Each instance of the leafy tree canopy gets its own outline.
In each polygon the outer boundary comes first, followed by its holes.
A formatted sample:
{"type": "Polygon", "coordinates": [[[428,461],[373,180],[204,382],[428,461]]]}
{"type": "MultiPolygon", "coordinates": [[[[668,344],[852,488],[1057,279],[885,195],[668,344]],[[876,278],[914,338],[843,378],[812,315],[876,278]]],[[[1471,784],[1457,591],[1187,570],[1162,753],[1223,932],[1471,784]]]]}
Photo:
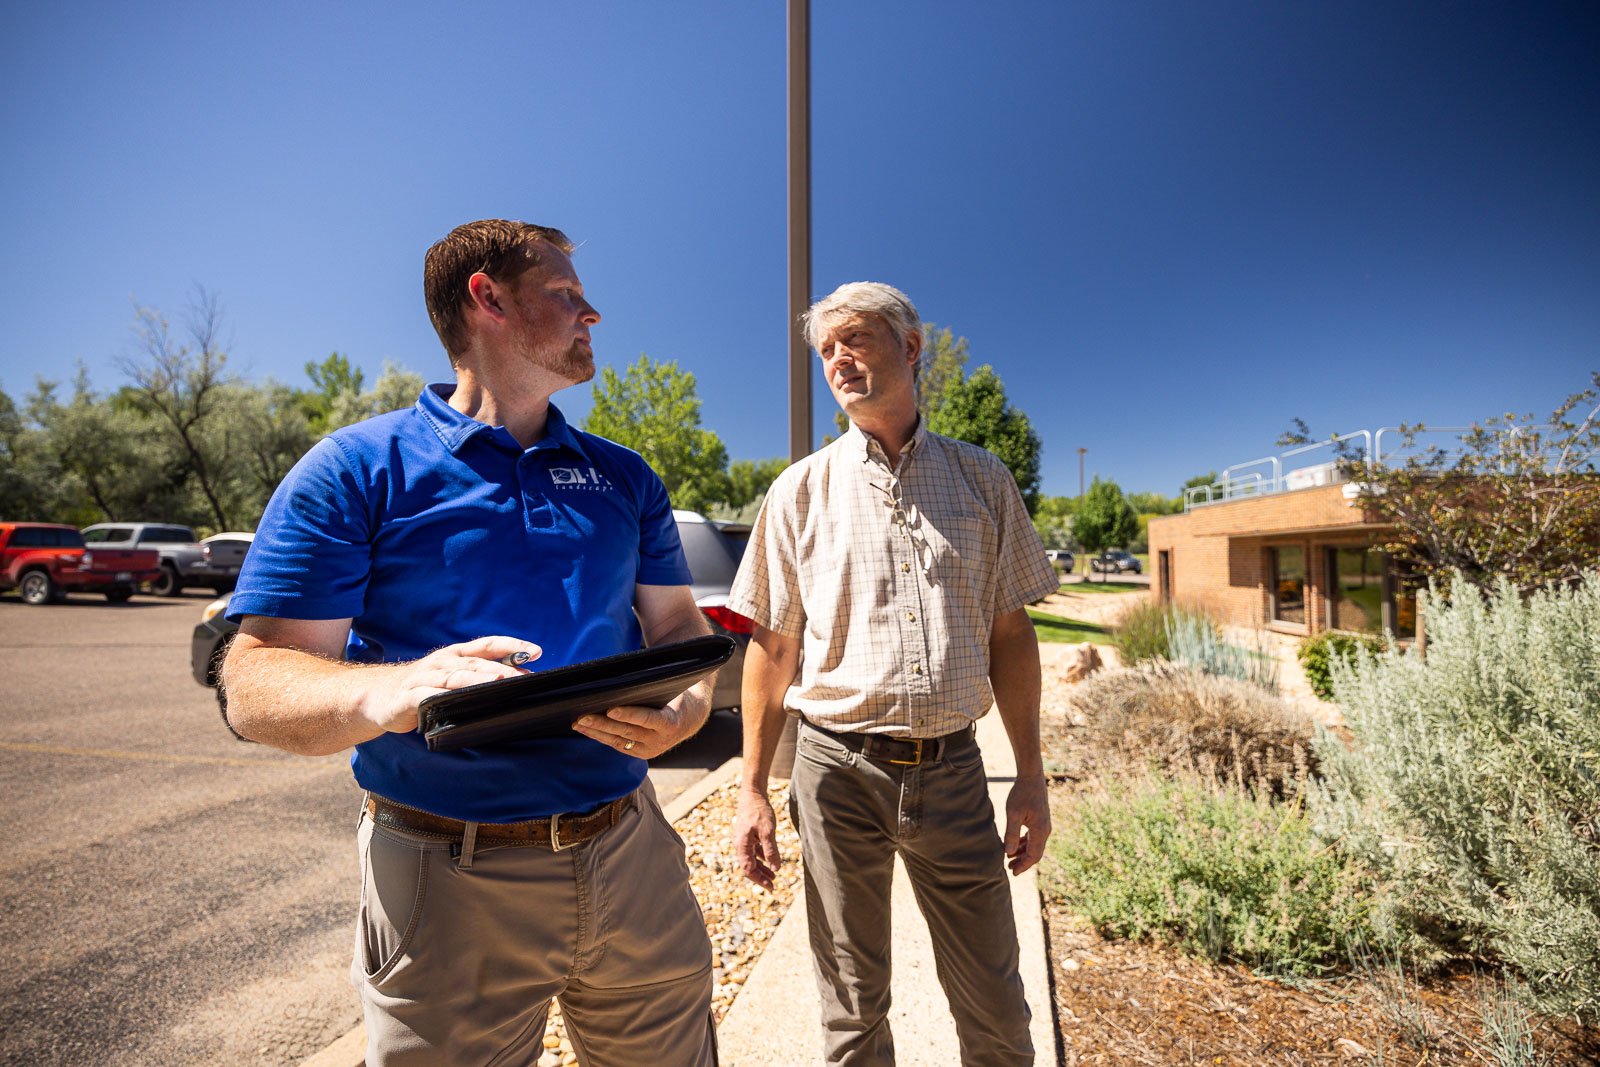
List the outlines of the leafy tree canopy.
{"type": "MultiPolygon", "coordinates": [[[[1384,548],[1423,577],[1447,586],[1456,572],[1474,586],[1491,591],[1502,578],[1524,591],[1576,581],[1584,570],[1600,563],[1600,404],[1600,373],[1594,373],[1589,388],[1571,395],[1546,418],[1508,413],[1474,425],[1451,445],[1419,443],[1427,428],[1422,424],[1401,426],[1401,442],[1382,465],[1371,464],[1364,453],[1347,442],[1334,446],[1347,475],[1357,483],[1360,503],[1380,522],[1394,526],[1395,534],[1384,548]]],[[[1305,424],[1299,420],[1284,440],[1305,444],[1311,439],[1305,424]]]]}
{"type": "Polygon", "coordinates": [[[1097,554],[1108,549],[1124,546],[1134,539],[1138,532],[1137,516],[1126,500],[1119,486],[1114,481],[1104,481],[1096,477],[1084,497],[1073,518],[1073,535],[1086,553],[1097,554]]]}
{"type": "Polygon", "coordinates": [[[1033,524],[1043,544],[1050,548],[1077,547],[1072,532],[1072,522],[1078,502],[1074,497],[1045,495],[1040,497],[1038,506],[1033,515],[1033,524]]]}
{"type": "Polygon", "coordinates": [[[638,451],[662,478],[675,507],[705,512],[729,495],[726,448],[716,433],[700,428],[701,402],[697,396],[694,374],[680,369],[676,361],[657,362],[644,354],[620,376],[613,367],[605,367],[592,391],[593,405],[582,428],[638,451]]]}
{"type": "Polygon", "coordinates": [[[1035,513],[1039,504],[1041,443],[1026,414],[1009,404],[1000,377],[986,363],[964,379],[958,372],[947,379],[937,404],[927,422],[931,431],[981,446],[998,456],[1011,472],[1030,515],[1035,513]]]}

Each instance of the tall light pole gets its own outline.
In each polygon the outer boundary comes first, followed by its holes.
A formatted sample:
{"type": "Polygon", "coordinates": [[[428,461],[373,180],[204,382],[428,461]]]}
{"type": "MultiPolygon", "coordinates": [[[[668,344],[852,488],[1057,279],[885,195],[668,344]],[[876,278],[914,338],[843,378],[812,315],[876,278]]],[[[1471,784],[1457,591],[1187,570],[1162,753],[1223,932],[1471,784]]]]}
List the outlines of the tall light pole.
{"type": "Polygon", "coordinates": [[[1080,463],[1080,490],[1079,495],[1080,501],[1084,494],[1084,457],[1087,451],[1086,447],[1079,447],[1077,450],[1080,463]]]}
{"type": "Polygon", "coordinates": [[[812,451],[811,369],[809,347],[798,320],[810,304],[811,291],[809,47],[809,0],[787,0],[788,186],[788,306],[789,342],[788,376],[789,390],[789,450],[791,463],[800,460],[812,451]]]}

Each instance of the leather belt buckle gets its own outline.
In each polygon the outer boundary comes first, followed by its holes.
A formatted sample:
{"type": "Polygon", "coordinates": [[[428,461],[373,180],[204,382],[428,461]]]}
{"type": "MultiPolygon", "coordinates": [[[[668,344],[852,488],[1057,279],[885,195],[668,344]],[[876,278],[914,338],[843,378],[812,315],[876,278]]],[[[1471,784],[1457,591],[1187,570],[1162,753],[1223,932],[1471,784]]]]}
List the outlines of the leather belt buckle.
{"type": "Polygon", "coordinates": [[[550,815],[550,838],[552,851],[557,853],[567,848],[572,847],[572,843],[563,844],[560,839],[559,823],[562,816],[558,813],[550,815]]]}
{"type": "Polygon", "coordinates": [[[900,743],[915,745],[915,756],[909,760],[890,758],[886,761],[893,765],[919,765],[922,761],[923,739],[913,738],[900,743]]]}

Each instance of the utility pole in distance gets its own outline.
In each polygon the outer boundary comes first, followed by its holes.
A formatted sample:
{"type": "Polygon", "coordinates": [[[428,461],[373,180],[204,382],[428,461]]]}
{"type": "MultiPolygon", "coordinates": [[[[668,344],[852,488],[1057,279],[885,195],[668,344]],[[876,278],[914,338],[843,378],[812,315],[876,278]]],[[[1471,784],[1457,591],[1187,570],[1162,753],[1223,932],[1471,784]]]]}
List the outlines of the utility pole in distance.
{"type": "Polygon", "coordinates": [[[810,143],[809,94],[809,0],[787,0],[788,182],[788,202],[789,450],[791,463],[799,461],[812,451],[811,373],[809,347],[799,324],[799,318],[810,305],[811,293],[810,143]]]}
{"type": "Polygon", "coordinates": [[[1084,457],[1087,451],[1086,447],[1079,447],[1077,450],[1080,463],[1080,485],[1079,498],[1082,499],[1085,490],[1084,483],[1084,457]]]}

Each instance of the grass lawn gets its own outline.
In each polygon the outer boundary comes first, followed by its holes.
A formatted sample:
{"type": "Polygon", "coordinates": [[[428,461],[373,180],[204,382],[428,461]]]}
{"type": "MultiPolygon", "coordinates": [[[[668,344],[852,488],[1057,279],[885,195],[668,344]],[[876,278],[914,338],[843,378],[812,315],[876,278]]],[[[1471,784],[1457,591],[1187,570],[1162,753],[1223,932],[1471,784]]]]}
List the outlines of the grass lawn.
{"type": "Polygon", "coordinates": [[[1099,576],[1093,576],[1084,581],[1060,585],[1060,591],[1068,593],[1122,593],[1134,591],[1148,591],[1148,585],[1123,581],[1113,578],[1101,581],[1099,576]]]}
{"type": "Polygon", "coordinates": [[[1079,643],[1086,641],[1098,644],[1109,644],[1112,638],[1109,630],[1096,624],[1057,616],[1029,608],[1028,612],[1039,640],[1045,642],[1068,643],[1079,643]]]}

